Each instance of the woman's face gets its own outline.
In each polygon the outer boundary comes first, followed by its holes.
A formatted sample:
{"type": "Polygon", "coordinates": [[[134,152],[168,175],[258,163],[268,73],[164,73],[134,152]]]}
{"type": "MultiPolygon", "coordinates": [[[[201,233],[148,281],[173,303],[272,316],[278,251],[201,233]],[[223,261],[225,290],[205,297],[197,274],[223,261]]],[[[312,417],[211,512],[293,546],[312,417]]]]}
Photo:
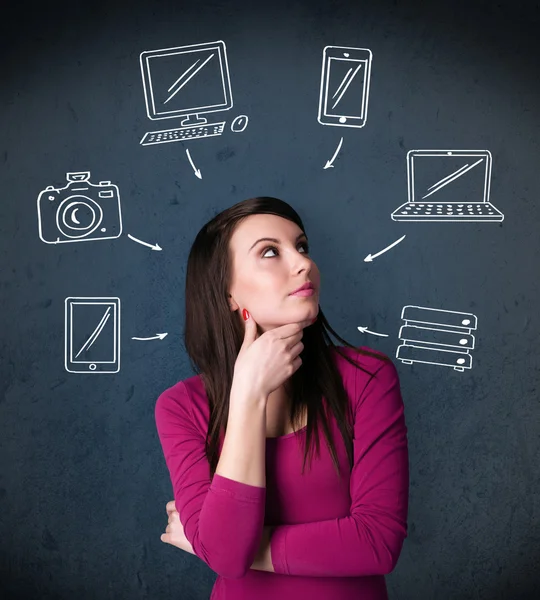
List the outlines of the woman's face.
{"type": "Polygon", "coordinates": [[[320,278],[319,270],[309,255],[306,236],[295,223],[279,216],[268,214],[255,214],[247,217],[237,226],[230,240],[232,259],[232,280],[229,292],[230,296],[229,301],[232,310],[237,310],[240,318],[242,309],[246,308],[263,331],[286,324],[315,318],[318,313],[320,278]],[[289,295],[309,280],[314,286],[314,294],[310,296],[289,295]],[[261,238],[274,238],[275,240],[261,240],[261,238]]]}

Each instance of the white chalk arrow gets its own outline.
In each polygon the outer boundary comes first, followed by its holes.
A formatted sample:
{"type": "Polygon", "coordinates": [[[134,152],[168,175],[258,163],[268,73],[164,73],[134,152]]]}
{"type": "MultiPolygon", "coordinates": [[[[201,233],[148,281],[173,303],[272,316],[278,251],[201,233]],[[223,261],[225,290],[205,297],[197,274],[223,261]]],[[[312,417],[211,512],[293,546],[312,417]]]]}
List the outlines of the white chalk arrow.
{"type": "Polygon", "coordinates": [[[406,236],[407,235],[403,235],[403,236],[388,246],[386,248],[375,254],[369,254],[364,258],[364,262],[369,262],[373,261],[373,259],[379,256],[387,251],[402,241],[406,236]]]}
{"type": "Polygon", "coordinates": [[[193,162],[188,148],[186,148],[186,152],[190,163],[193,169],[196,176],[200,179],[202,179],[202,175],[200,169],[197,169],[194,164],[193,162]]]}
{"type": "Polygon", "coordinates": [[[337,156],[340,150],[341,146],[343,142],[343,137],[341,137],[341,139],[335,152],[330,161],[327,161],[324,167],[324,169],[331,168],[329,167],[334,168],[334,165],[332,164],[337,156]]]}
{"type": "Polygon", "coordinates": [[[362,333],[368,333],[374,335],[385,337],[388,337],[388,334],[382,334],[370,331],[365,327],[358,326],[358,330],[362,333]]]}
{"type": "Polygon", "coordinates": [[[157,333],[156,336],[144,338],[138,337],[133,337],[130,339],[144,341],[159,339],[162,340],[169,334],[167,333],[157,333]]]}
{"type": "Polygon", "coordinates": [[[161,251],[162,249],[157,243],[155,244],[154,245],[143,241],[136,238],[130,234],[127,234],[130,239],[136,242],[151,248],[153,250],[157,251],[161,251]]]}

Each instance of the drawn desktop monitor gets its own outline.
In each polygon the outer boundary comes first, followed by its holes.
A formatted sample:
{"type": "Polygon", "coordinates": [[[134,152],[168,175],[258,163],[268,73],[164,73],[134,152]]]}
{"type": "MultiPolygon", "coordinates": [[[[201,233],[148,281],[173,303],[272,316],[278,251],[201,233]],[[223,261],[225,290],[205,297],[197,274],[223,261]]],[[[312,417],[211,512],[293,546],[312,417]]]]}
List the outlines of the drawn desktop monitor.
{"type": "Polygon", "coordinates": [[[492,157],[488,150],[410,150],[407,156],[408,202],[402,205],[391,214],[394,221],[452,221],[456,222],[467,221],[503,221],[504,215],[489,201],[491,179],[492,157]]]}
{"type": "Polygon", "coordinates": [[[120,370],[120,298],[82,297],[67,297],[65,301],[65,367],[68,372],[79,373],[114,373],[120,370]]]}
{"type": "Polygon", "coordinates": [[[146,133],[141,141],[142,145],[162,143],[222,134],[225,122],[209,124],[207,119],[201,115],[230,109],[233,105],[225,42],[221,41],[141,52],[140,63],[147,113],[148,117],[153,120],[181,118],[181,126],[173,129],[146,133]]]}

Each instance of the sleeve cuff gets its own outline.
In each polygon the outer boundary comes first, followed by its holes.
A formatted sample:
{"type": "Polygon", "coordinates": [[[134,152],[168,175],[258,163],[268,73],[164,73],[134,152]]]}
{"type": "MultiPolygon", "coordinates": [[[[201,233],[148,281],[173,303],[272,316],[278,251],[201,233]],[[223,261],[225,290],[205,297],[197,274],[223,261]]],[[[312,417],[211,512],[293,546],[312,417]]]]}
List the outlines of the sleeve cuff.
{"type": "Polygon", "coordinates": [[[271,559],[275,574],[276,573],[289,575],[289,570],[286,558],[286,546],[287,526],[277,526],[273,531],[270,540],[271,559]]]}
{"type": "Polygon", "coordinates": [[[264,502],[266,495],[266,488],[246,484],[220,475],[215,473],[211,484],[210,489],[221,493],[222,492],[242,501],[256,503],[264,502]]]}

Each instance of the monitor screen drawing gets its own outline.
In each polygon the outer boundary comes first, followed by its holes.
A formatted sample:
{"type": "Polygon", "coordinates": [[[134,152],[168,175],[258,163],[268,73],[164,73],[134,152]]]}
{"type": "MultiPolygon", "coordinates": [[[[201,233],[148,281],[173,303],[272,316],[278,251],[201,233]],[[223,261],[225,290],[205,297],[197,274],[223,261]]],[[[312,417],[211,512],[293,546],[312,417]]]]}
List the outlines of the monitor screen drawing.
{"type": "Polygon", "coordinates": [[[233,104],[225,44],[221,41],[142,52],[140,62],[148,118],[152,120],[183,117],[182,125],[187,125],[191,121],[198,123],[207,122],[196,115],[230,109],[233,104]]]}

